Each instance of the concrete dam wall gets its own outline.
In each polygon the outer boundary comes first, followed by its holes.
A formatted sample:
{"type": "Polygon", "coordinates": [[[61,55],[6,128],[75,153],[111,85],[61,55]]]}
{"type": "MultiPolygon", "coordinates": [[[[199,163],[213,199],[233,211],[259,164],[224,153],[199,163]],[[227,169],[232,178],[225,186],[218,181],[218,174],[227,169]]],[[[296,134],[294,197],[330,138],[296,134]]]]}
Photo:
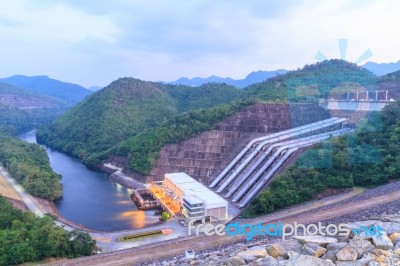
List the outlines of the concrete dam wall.
{"type": "Polygon", "coordinates": [[[217,125],[216,130],[205,132],[195,137],[182,142],[178,144],[167,145],[161,150],[161,154],[156,166],[152,171],[146,181],[157,180],[162,180],[165,173],[178,172],[185,172],[201,182],[205,184],[209,184],[237,154],[251,139],[268,134],[307,124],[329,118],[330,114],[320,106],[312,104],[256,104],[247,107],[217,125]]]}

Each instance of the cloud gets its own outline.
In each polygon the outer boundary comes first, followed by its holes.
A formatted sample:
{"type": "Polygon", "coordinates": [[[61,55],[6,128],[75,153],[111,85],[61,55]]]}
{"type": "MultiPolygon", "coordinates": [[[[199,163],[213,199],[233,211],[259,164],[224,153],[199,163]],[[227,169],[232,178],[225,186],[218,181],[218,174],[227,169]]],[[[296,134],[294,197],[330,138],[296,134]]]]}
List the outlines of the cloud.
{"type": "Polygon", "coordinates": [[[44,74],[88,86],[96,84],[104,85],[121,76],[130,76],[150,80],[172,80],[182,76],[203,76],[216,75],[242,78],[251,71],[261,69],[270,70],[280,68],[293,69],[315,61],[314,56],[319,50],[330,58],[339,56],[337,38],[349,38],[348,59],[354,61],[369,47],[374,53],[373,60],[381,63],[400,60],[400,40],[397,35],[396,26],[400,24],[398,12],[400,5],[396,0],[370,1],[350,1],[345,0],[331,1],[267,1],[263,0],[247,2],[236,0],[206,1],[150,0],[146,1],[130,0],[101,1],[85,0],[78,1],[56,0],[15,0],[0,4],[0,33],[5,41],[0,43],[1,68],[0,76],[16,74],[44,74]]]}
{"type": "Polygon", "coordinates": [[[88,38],[97,39],[111,42],[115,40],[115,36],[118,32],[118,29],[107,16],[97,16],[89,15],[65,5],[58,5],[32,9],[27,4],[25,1],[8,1],[7,4],[2,4],[0,11],[0,18],[11,22],[7,24],[2,23],[0,27],[4,30],[12,30],[13,26],[18,25],[24,25],[12,32],[15,36],[30,37],[32,41],[46,39],[51,39],[65,41],[75,42],[84,40],[88,38]]]}

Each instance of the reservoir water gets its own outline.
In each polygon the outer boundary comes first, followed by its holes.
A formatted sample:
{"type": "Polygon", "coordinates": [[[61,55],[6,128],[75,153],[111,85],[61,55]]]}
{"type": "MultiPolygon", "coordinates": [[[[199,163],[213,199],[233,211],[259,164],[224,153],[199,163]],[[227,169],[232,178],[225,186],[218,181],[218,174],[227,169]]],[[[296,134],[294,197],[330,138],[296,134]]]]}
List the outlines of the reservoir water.
{"type": "MultiPolygon", "coordinates": [[[[139,228],[158,223],[158,217],[153,210],[145,211],[138,210],[130,197],[130,190],[120,185],[113,182],[109,179],[107,174],[90,170],[77,159],[65,154],[52,149],[45,146],[52,167],[54,171],[62,175],[63,193],[63,198],[54,202],[59,213],[65,218],[74,222],[85,226],[91,229],[106,231],[126,230],[139,228]]],[[[36,143],[36,139],[35,130],[19,135],[19,139],[32,143],[36,143]]]]}

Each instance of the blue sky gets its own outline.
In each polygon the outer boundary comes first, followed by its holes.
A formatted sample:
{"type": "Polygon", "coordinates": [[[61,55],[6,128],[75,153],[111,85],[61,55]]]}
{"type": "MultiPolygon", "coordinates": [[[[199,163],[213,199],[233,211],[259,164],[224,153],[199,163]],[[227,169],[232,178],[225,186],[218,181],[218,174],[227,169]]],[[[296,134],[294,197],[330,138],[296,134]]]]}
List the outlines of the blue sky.
{"type": "Polygon", "coordinates": [[[366,1],[289,1],[244,1],[232,0],[210,1],[116,0],[112,1],[76,0],[0,0],[0,78],[16,74],[33,75],[48,75],[54,78],[89,86],[94,85],[105,86],[117,78],[126,76],[155,81],[171,81],[183,76],[188,77],[217,75],[224,77],[243,78],[253,70],[295,69],[309,63],[316,62],[315,55],[319,50],[329,58],[340,57],[337,39],[349,39],[347,57],[348,61],[354,61],[369,47],[373,52],[372,62],[397,62],[400,58],[400,41],[398,27],[400,23],[400,2],[395,0],[366,1]]]}

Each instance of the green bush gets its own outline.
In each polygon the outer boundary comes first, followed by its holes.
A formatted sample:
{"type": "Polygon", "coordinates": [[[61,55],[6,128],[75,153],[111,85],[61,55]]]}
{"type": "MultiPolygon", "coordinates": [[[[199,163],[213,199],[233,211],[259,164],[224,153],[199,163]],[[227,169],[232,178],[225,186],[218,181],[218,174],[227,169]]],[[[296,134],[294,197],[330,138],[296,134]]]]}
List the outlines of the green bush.
{"type": "Polygon", "coordinates": [[[161,220],[166,221],[168,221],[170,218],[170,214],[167,212],[163,212],[161,216],[161,220]]]}

